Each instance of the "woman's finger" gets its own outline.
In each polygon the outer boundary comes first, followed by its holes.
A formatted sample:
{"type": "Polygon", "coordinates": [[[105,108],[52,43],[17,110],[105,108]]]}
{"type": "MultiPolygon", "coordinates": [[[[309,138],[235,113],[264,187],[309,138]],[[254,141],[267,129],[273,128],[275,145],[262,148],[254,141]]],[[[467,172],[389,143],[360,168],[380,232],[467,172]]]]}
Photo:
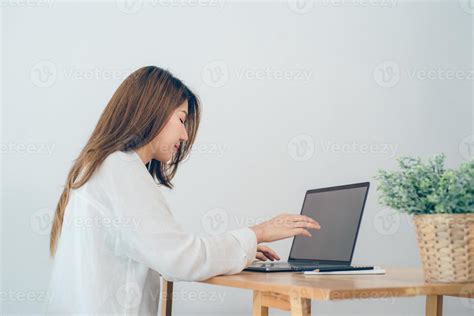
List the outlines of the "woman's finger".
{"type": "Polygon", "coordinates": [[[310,217],[305,215],[297,215],[293,214],[295,215],[289,215],[283,216],[282,220],[287,223],[290,222],[308,222],[317,225],[321,226],[320,225],[317,221],[310,217]]]}
{"type": "Polygon", "coordinates": [[[266,261],[267,259],[267,257],[260,252],[257,252],[256,257],[258,259],[262,261],[266,261]]]}
{"type": "Polygon", "coordinates": [[[272,249],[269,247],[262,245],[258,245],[257,250],[263,252],[268,258],[268,255],[277,260],[280,260],[280,258],[276,252],[272,249]]]}
{"type": "Polygon", "coordinates": [[[296,221],[298,222],[293,222],[292,227],[295,228],[300,228],[315,229],[319,229],[321,228],[319,224],[315,224],[310,222],[304,221],[296,221]]]}
{"type": "Polygon", "coordinates": [[[292,230],[292,234],[295,236],[297,235],[301,235],[309,237],[312,237],[311,233],[305,229],[303,228],[296,228],[292,230]]]}
{"type": "Polygon", "coordinates": [[[304,221],[313,223],[319,225],[319,223],[317,221],[310,217],[305,215],[297,215],[295,219],[297,221],[304,221]]]}

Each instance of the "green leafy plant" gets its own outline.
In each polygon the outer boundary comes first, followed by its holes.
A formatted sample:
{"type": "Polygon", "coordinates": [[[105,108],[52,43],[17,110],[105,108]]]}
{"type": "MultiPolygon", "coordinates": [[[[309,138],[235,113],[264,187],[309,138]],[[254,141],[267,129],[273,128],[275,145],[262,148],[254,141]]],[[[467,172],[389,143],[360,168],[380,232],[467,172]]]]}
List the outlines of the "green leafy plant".
{"type": "Polygon", "coordinates": [[[411,214],[444,214],[467,213],[474,213],[474,159],[462,164],[456,169],[445,169],[444,164],[445,154],[438,154],[424,163],[420,158],[406,157],[396,158],[400,168],[400,171],[391,171],[379,170],[375,178],[379,181],[377,189],[380,193],[380,202],[387,206],[397,210],[411,214]]]}

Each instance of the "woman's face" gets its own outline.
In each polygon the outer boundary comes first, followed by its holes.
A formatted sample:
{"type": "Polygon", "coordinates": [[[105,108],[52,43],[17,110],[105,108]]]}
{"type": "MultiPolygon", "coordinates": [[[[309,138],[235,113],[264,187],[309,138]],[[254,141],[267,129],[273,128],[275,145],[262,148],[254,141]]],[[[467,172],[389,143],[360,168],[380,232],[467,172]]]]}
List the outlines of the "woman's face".
{"type": "Polygon", "coordinates": [[[185,101],[173,112],[170,118],[164,127],[156,137],[149,143],[152,158],[164,163],[169,162],[177,151],[182,142],[187,141],[188,137],[184,123],[186,121],[188,113],[188,102],[185,101]]]}

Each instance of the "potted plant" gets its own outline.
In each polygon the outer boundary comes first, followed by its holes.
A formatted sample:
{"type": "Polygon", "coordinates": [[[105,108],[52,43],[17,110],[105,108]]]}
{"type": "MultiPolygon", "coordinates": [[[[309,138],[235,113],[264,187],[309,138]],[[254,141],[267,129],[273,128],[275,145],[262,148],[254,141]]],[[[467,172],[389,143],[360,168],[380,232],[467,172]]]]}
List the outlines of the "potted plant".
{"type": "Polygon", "coordinates": [[[389,171],[379,170],[377,175],[378,185],[377,189],[380,193],[380,202],[385,205],[401,212],[412,214],[425,278],[426,282],[474,282],[474,159],[461,164],[457,169],[445,169],[444,164],[445,154],[438,154],[424,163],[420,158],[404,157],[397,158],[400,170],[396,171],[389,171]]]}

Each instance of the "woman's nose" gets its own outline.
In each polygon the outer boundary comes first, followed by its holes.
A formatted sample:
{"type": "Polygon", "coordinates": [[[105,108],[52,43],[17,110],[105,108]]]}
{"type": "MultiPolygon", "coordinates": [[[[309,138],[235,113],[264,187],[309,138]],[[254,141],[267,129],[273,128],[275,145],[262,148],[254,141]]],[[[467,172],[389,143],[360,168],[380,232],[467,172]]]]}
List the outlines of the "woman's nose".
{"type": "Polygon", "coordinates": [[[186,130],[184,127],[184,131],[180,138],[180,141],[187,141],[188,139],[188,135],[186,130]]]}

